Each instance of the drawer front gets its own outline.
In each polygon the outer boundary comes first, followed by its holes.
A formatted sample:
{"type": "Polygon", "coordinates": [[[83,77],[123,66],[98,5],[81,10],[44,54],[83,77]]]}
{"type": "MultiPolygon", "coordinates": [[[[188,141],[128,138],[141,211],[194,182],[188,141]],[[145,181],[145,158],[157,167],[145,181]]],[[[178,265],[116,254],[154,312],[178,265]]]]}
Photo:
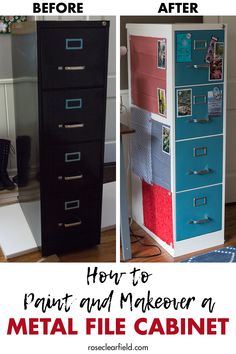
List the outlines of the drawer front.
{"type": "Polygon", "coordinates": [[[81,87],[99,86],[103,86],[105,82],[105,73],[107,57],[107,37],[108,33],[106,25],[105,27],[91,28],[89,30],[86,28],[68,29],[70,28],[43,29],[40,33],[42,46],[41,50],[42,74],[42,84],[43,88],[81,87]]]}
{"type": "Polygon", "coordinates": [[[224,30],[195,30],[191,31],[176,31],[175,36],[175,82],[176,86],[197,84],[223,81],[224,72],[224,54],[222,53],[224,49],[224,30]],[[209,57],[210,43],[212,52],[209,57]],[[218,40],[216,41],[212,40],[212,36],[218,40]],[[212,55],[212,54],[214,55],[214,60],[212,55]]]}
{"type": "Polygon", "coordinates": [[[105,118],[105,104],[104,89],[86,89],[78,90],[74,90],[43,92],[43,124],[45,136],[50,141],[65,142],[71,142],[86,141],[98,139],[102,139],[104,134],[105,118]]]}
{"type": "Polygon", "coordinates": [[[179,241],[194,237],[221,230],[222,226],[222,185],[218,185],[211,187],[198,189],[193,191],[177,193],[176,198],[176,240],[179,241]]]}
{"type": "Polygon", "coordinates": [[[222,167],[223,145],[223,137],[221,136],[206,138],[196,139],[178,142],[176,144],[176,190],[178,191],[205,186],[222,182],[222,167]]]}
{"type": "Polygon", "coordinates": [[[45,216],[43,227],[44,232],[43,249],[43,254],[49,254],[51,249],[56,249],[58,253],[73,251],[77,248],[89,246],[99,243],[100,236],[101,208],[101,187],[100,190],[89,190],[82,193],[75,193],[61,198],[49,199],[47,202],[47,213],[45,216]]]}
{"type": "Polygon", "coordinates": [[[66,194],[61,197],[49,200],[48,205],[48,212],[51,217],[51,223],[53,230],[57,230],[57,234],[63,235],[68,232],[68,234],[73,234],[79,231],[85,231],[92,230],[99,221],[101,212],[101,197],[99,199],[101,187],[96,189],[91,189],[80,191],[76,191],[72,194],[66,194]]]}
{"type": "Polygon", "coordinates": [[[185,88],[178,88],[176,91],[176,140],[190,138],[213,135],[216,134],[221,134],[223,130],[223,85],[196,86],[185,88]]]}
{"type": "Polygon", "coordinates": [[[47,150],[47,166],[49,166],[45,182],[45,186],[50,190],[56,191],[59,194],[70,192],[75,192],[84,188],[98,185],[102,183],[102,143],[93,142],[91,143],[86,143],[69,146],[63,146],[47,150]]]}

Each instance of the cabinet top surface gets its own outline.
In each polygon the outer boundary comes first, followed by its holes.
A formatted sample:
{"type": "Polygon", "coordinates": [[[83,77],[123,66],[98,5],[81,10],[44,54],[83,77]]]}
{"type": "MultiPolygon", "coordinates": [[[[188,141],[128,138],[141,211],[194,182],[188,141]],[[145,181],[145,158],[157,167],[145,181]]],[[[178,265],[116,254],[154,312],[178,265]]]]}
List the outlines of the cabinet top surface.
{"type": "Polygon", "coordinates": [[[92,28],[96,27],[97,28],[107,27],[108,29],[110,22],[108,21],[27,21],[25,22],[17,23],[12,26],[12,33],[15,34],[25,34],[35,32],[36,28],[40,29],[49,28],[47,29],[54,28],[70,28],[75,27],[92,28]]]}
{"type": "Polygon", "coordinates": [[[174,30],[202,30],[219,29],[223,29],[227,26],[226,25],[221,23],[188,23],[190,24],[185,23],[171,24],[148,24],[128,23],[127,22],[126,27],[128,31],[133,32],[136,30],[141,30],[145,31],[146,30],[150,31],[151,30],[155,31],[157,30],[161,31],[174,30]]]}

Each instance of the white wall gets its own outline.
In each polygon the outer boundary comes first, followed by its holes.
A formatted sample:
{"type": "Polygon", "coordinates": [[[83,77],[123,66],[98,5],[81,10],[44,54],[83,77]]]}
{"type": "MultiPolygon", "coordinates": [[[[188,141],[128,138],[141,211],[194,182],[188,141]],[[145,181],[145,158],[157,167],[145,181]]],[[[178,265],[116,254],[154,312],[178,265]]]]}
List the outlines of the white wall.
{"type": "MultiPolygon", "coordinates": [[[[115,82],[116,78],[116,67],[115,60],[116,56],[115,49],[116,48],[115,31],[116,26],[115,21],[115,17],[90,17],[80,16],[70,17],[65,16],[63,17],[37,17],[41,20],[104,20],[102,19],[110,20],[110,30],[109,53],[108,78],[107,103],[106,124],[105,158],[105,162],[115,161],[116,131],[115,133],[116,121],[116,109],[115,104],[116,90],[115,92],[116,84],[115,82]]],[[[8,139],[12,141],[13,146],[15,146],[15,128],[14,109],[13,86],[13,81],[11,77],[11,56],[10,35],[0,35],[0,115],[0,138],[8,139]],[[4,58],[8,58],[7,62],[4,58]]],[[[16,158],[13,154],[10,156],[9,167],[9,173],[13,176],[16,172],[16,158]]]]}
{"type": "Polygon", "coordinates": [[[11,50],[11,35],[9,34],[1,34],[0,37],[0,79],[5,78],[11,78],[12,76],[12,69],[11,60],[9,60],[9,54],[11,50]]]}
{"type": "Polygon", "coordinates": [[[236,67],[235,63],[236,53],[236,16],[208,16],[204,18],[204,22],[218,23],[222,23],[227,24],[228,30],[228,39],[227,62],[227,78],[228,82],[227,87],[227,109],[226,122],[227,126],[226,145],[226,202],[236,202],[236,134],[235,136],[236,129],[236,67]]]}
{"type": "MultiPolygon", "coordinates": [[[[14,108],[13,85],[13,79],[0,79],[0,139],[10,139],[15,150],[15,123],[14,108]]],[[[9,174],[14,175],[16,171],[16,156],[11,152],[9,160],[9,174]]],[[[1,49],[1,39],[0,41],[0,51],[1,49]]]]}

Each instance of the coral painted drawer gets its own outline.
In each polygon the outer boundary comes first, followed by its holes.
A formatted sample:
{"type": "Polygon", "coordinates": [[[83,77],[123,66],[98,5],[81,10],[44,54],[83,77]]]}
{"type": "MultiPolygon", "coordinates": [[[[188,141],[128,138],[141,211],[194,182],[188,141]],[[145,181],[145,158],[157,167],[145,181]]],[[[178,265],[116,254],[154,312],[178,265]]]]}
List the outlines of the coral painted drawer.
{"type": "Polygon", "coordinates": [[[175,36],[175,58],[176,62],[175,67],[175,82],[176,86],[197,84],[223,81],[224,71],[224,30],[194,30],[190,31],[176,31],[175,36]]]}
{"type": "Polygon", "coordinates": [[[176,91],[176,140],[190,138],[220,134],[223,132],[223,84],[213,85],[195,86],[186,88],[178,88],[176,91]]]}
{"type": "Polygon", "coordinates": [[[223,145],[223,136],[215,136],[217,137],[212,137],[176,142],[176,190],[179,191],[205,186],[222,182],[222,167],[223,145]]]}
{"type": "Polygon", "coordinates": [[[203,188],[192,191],[180,193],[177,193],[176,198],[176,241],[180,241],[186,239],[214,232],[222,229],[222,185],[219,185],[210,187],[203,188]]]}

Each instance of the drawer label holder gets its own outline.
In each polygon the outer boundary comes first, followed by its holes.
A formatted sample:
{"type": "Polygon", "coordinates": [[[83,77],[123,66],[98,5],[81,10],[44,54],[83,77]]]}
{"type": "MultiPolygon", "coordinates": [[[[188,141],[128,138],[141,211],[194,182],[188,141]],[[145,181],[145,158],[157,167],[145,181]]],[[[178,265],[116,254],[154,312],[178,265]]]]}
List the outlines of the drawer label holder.
{"type": "Polygon", "coordinates": [[[65,41],[65,49],[68,50],[82,50],[84,46],[83,39],[81,38],[66,38],[65,41]]]}

